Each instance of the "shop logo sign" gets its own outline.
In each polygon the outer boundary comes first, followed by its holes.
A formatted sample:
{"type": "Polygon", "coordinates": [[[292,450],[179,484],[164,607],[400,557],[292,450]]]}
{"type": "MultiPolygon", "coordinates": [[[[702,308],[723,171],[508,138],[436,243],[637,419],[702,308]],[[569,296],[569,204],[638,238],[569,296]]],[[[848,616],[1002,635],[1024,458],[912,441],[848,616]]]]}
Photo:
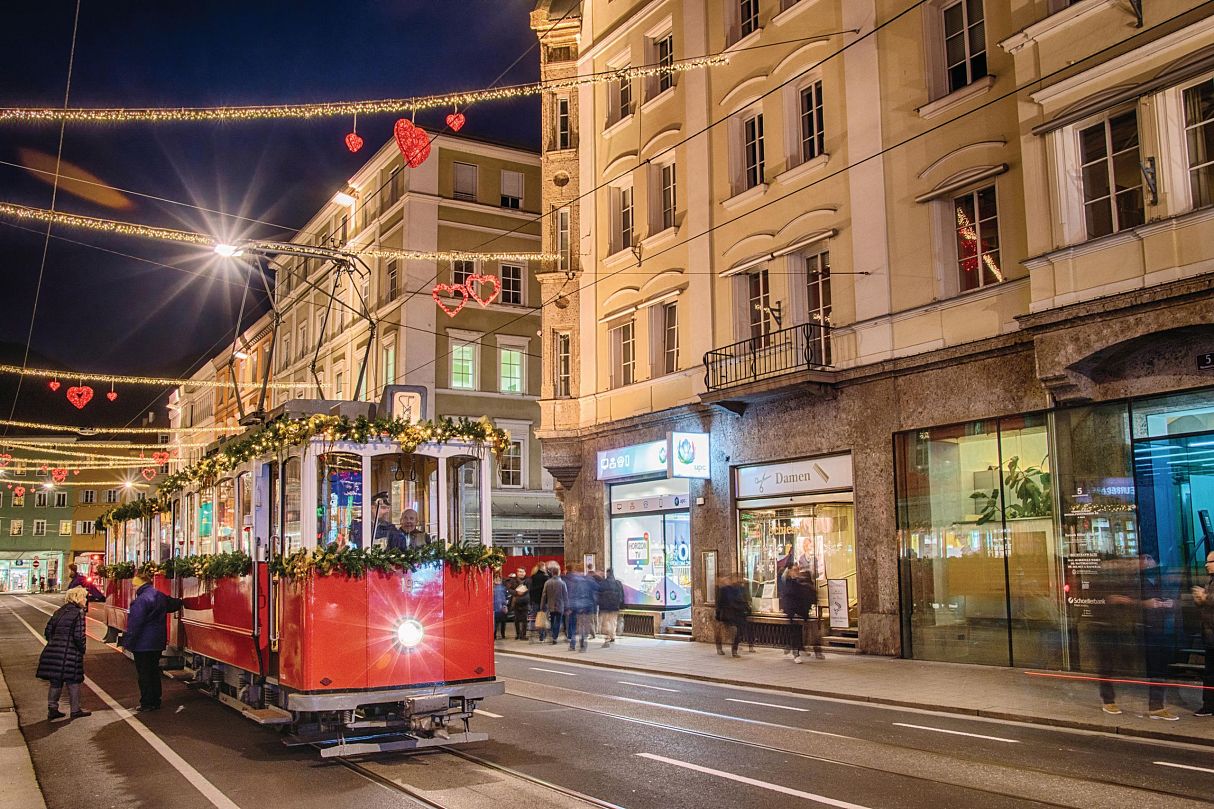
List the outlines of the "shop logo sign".
{"type": "Polygon", "coordinates": [[[852,487],[852,465],[850,452],[837,455],[809,459],[737,468],[737,496],[741,498],[772,495],[846,490],[852,487]]]}

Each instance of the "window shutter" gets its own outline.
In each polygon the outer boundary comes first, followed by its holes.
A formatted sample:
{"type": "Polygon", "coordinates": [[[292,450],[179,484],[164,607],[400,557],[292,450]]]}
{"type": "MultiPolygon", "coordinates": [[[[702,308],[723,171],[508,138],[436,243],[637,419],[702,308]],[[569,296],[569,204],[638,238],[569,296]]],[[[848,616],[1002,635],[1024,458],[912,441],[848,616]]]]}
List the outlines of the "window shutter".
{"type": "Polygon", "coordinates": [[[523,173],[507,170],[502,170],[502,196],[507,196],[522,199],[523,195],[523,173]]]}
{"type": "Polygon", "coordinates": [[[477,170],[475,165],[460,163],[454,163],[454,191],[457,194],[475,197],[477,190],[477,170]]]}

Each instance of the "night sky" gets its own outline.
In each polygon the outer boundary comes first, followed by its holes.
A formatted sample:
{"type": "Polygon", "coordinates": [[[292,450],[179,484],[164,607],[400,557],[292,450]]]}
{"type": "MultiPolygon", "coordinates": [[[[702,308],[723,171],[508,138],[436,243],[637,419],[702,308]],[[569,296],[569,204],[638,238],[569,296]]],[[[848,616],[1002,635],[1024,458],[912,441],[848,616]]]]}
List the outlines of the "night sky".
{"type": "MultiPolygon", "coordinates": [[[[208,0],[201,3],[82,0],[69,106],[213,106],[403,97],[486,87],[520,56],[526,55],[500,82],[510,84],[538,80],[538,53],[527,21],[533,0],[348,0],[342,3],[208,0]]],[[[78,185],[59,188],[57,210],[231,236],[285,237],[299,228],[390,135],[395,116],[359,117],[358,131],[367,142],[360,154],[349,154],[342,141],[352,121],[67,125],[62,159],[108,185],[271,223],[258,224],[151,199],[78,185]]],[[[212,255],[192,248],[56,228],[50,241],[32,341],[31,365],[44,363],[86,371],[186,376],[231,337],[243,284],[212,255]]],[[[0,106],[62,106],[75,1],[45,0],[8,6],[0,38],[0,106]]],[[[0,362],[21,362],[42,255],[44,226],[0,220],[4,289],[0,297],[0,362]]],[[[52,199],[49,179],[24,167],[54,162],[60,125],[0,124],[0,200],[46,208],[52,199]]],[[[536,148],[539,140],[538,99],[489,103],[469,110],[465,134],[536,148]]],[[[157,391],[134,387],[121,397],[123,411],[145,409],[157,391]]],[[[419,114],[416,122],[431,131],[441,129],[446,110],[419,114]]],[[[40,420],[66,420],[72,407],[36,408],[40,420]]],[[[13,386],[0,383],[0,418],[8,417],[13,386]]],[[[23,396],[17,412],[26,416],[43,395],[23,396]]],[[[102,409],[92,409],[92,423],[104,421],[102,409]]]]}

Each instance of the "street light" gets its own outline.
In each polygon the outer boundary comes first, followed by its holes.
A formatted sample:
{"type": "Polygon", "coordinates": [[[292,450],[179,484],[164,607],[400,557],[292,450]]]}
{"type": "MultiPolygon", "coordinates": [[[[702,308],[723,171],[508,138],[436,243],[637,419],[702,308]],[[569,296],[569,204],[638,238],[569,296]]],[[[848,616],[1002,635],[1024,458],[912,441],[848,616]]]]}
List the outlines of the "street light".
{"type": "Polygon", "coordinates": [[[214,246],[214,252],[226,258],[238,257],[243,255],[243,250],[237,246],[219,243],[214,246]]]}
{"type": "Polygon", "coordinates": [[[355,205],[357,200],[352,194],[340,191],[333,196],[332,201],[335,203],[344,207],[351,207],[355,205]]]}

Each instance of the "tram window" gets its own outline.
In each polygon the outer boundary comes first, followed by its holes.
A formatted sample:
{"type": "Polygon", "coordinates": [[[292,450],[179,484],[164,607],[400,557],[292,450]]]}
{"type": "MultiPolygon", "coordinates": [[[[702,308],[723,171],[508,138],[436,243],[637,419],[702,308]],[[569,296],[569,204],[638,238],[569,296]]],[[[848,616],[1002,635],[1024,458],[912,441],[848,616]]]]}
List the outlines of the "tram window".
{"type": "Polygon", "coordinates": [[[321,456],[318,462],[318,487],[317,520],[318,544],[323,546],[333,544],[341,546],[348,544],[361,545],[362,493],[363,489],[362,458],[356,454],[331,452],[321,456]]]}
{"type": "Polygon", "coordinates": [[[187,495],[185,503],[184,525],[185,555],[195,555],[198,551],[198,545],[196,532],[197,526],[197,495],[192,493],[187,495]]]}
{"type": "Polygon", "coordinates": [[[288,554],[302,548],[301,517],[301,460],[297,457],[292,457],[287,460],[284,466],[286,505],[285,524],[283,535],[283,552],[288,554]]]}
{"type": "Polygon", "coordinates": [[[230,478],[219,481],[216,487],[215,516],[216,537],[218,541],[218,551],[222,553],[231,552],[234,548],[236,522],[235,507],[235,488],[234,481],[230,478]]]}
{"type": "Polygon", "coordinates": [[[449,540],[467,543],[481,543],[480,518],[482,505],[480,494],[481,461],[474,457],[463,456],[449,459],[447,477],[450,494],[450,519],[449,540]]]}
{"type": "Polygon", "coordinates": [[[253,496],[252,487],[252,477],[247,471],[237,476],[237,492],[239,500],[239,509],[237,518],[239,529],[239,537],[238,550],[248,554],[252,553],[253,514],[252,507],[253,496]]]}
{"type": "MultiPolygon", "coordinates": [[[[395,454],[375,457],[372,461],[372,493],[385,493],[389,496],[390,518],[394,528],[409,534],[408,543],[415,546],[430,542],[438,535],[437,489],[438,459],[422,455],[395,454]]],[[[386,543],[386,535],[392,531],[371,529],[376,533],[375,544],[382,545],[386,543]]]]}
{"type": "Polygon", "coordinates": [[[165,514],[153,518],[155,522],[155,526],[158,546],[156,561],[163,562],[169,559],[172,554],[172,547],[170,534],[171,530],[171,524],[169,515],[165,514]]]}
{"type": "Polygon", "coordinates": [[[171,507],[172,546],[170,550],[170,556],[178,556],[183,553],[184,541],[184,527],[182,523],[181,506],[181,500],[176,498],[172,500],[171,507]]]}
{"type": "Polygon", "coordinates": [[[210,554],[215,552],[214,523],[214,496],[212,488],[205,488],[198,495],[199,502],[198,509],[198,537],[197,550],[199,554],[210,554]]]}

